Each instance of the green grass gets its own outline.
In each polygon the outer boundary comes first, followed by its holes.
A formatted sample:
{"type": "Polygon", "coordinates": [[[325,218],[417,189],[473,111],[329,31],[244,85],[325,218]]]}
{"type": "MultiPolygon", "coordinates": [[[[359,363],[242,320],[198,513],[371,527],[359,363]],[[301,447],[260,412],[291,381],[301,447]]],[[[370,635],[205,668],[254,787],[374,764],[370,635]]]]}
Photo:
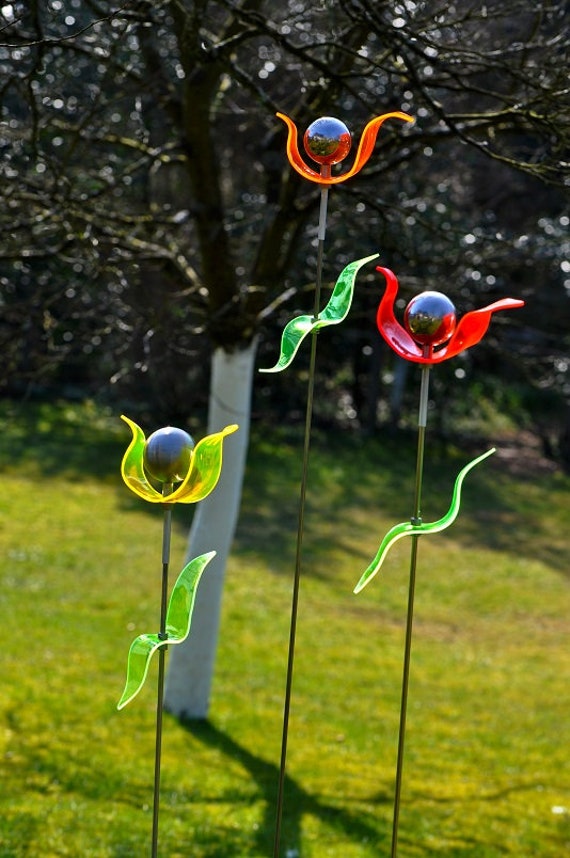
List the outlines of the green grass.
{"type": "MultiPolygon", "coordinates": [[[[114,858],[149,855],[155,718],[154,671],[139,697],[120,714],[114,709],[123,687],[127,649],[136,633],[157,630],[161,513],[128,493],[117,470],[130,435],[119,420],[87,406],[4,406],[1,417],[0,582],[0,858],[114,858]]],[[[461,515],[449,531],[420,540],[408,725],[399,837],[400,858],[561,858],[570,848],[569,695],[570,682],[569,479],[559,475],[513,477],[494,456],[466,477],[461,515]]],[[[283,823],[283,856],[358,858],[389,855],[409,553],[406,539],[395,545],[381,574],[357,597],[351,592],[388,527],[409,517],[415,464],[413,444],[316,436],[312,449],[283,823]]],[[[263,858],[272,852],[302,441],[295,434],[254,432],[245,486],[243,512],[227,576],[223,623],[210,720],[185,726],[165,718],[160,854],[172,858],[263,858]]],[[[423,510],[426,521],[438,518],[446,511],[455,474],[471,455],[428,447],[423,510]]],[[[176,507],[172,567],[182,567],[190,510],[176,507]]]]}

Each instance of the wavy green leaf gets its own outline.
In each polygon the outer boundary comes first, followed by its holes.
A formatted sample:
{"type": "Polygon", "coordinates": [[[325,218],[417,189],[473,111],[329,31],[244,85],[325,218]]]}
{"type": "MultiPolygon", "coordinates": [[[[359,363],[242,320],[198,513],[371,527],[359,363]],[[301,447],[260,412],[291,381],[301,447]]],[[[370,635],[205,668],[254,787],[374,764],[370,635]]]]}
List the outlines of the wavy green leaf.
{"type": "Polygon", "coordinates": [[[119,710],[126,706],[139,692],[145,682],[152,656],[162,646],[181,643],[188,637],[197,587],[203,571],[216,552],[212,551],[199,556],[190,561],[182,570],[172,590],[166,616],[166,638],[160,638],[158,634],[143,634],[137,637],[131,645],[128,656],[126,685],[117,707],[119,710]]]}
{"type": "Polygon", "coordinates": [[[379,571],[388,552],[394,543],[405,536],[423,535],[440,532],[448,527],[455,521],[460,508],[462,483],[467,473],[478,464],[496,451],[494,447],[469,463],[461,470],[456,479],[449,510],[442,518],[434,522],[415,525],[409,522],[400,523],[391,528],[383,539],[374,559],[362,575],[354,590],[354,594],[360,592],[379,571]]]}
{"type": "Polygon", "coordinates": [[[360,268],[365,264],[377,258],[378,253],[351,263],[342,271],[337,280],[330,299],[323,311],[316,317],[309,315],[302,315],[290,321],[286,326],[282,334],[280,359],[272,368],[258,370],[265,373],[274,373],[279,372],[287,368],[293,360],[303,339],[310,333],[333,324],[338,324],[344,320],[350,309],[352,301],[356,276],[360,268]]]}

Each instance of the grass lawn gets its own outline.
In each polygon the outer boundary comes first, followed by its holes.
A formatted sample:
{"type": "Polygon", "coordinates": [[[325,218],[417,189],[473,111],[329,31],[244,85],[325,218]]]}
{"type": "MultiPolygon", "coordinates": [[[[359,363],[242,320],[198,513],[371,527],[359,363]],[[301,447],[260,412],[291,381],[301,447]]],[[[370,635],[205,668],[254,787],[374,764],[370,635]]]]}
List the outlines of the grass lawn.
{"type": "MultiPolygon", "coordinates": [[[[117,712],[129,644],[138,633],[158,630],[162,512],[132,496],[120,481],[119,463],[130,436],[124,424],[87,406],[1,407],[0,466],[3,489],[0,500],[0,858],[142,858],[150,853],[156,664],[142,693],[123,712],[117,712]]],[[[570,852],[570,595],[569,478],[556,473],[513,472],[497,454],[466,476],[461,514],[450,530],[420,539],[408,726],[398,854],[402,858],[560,858],[570,852]]],[[[389,856],[410,541],[397,542],[380,573],[358,597],[351,592],[389,527],[410,517],[415,461],[413,443],[316,436],[312,448],[283,825],[282,858],[367,858],[389,856]]],[[[270,858],[272,853],[302,442],[298,436],[254,431],[244,491],[243,511],[227,576],[223,623],[210,720],[188,726],[165,717],[160,840],[164,858],[270,858]]],[[[472,455],[428,446],[423,509],[425,521],[438,519],[447,509],[455,475],[472,455]]],[[[181,569],[191,510],[175,508],[172,569],[181,569]]]]}

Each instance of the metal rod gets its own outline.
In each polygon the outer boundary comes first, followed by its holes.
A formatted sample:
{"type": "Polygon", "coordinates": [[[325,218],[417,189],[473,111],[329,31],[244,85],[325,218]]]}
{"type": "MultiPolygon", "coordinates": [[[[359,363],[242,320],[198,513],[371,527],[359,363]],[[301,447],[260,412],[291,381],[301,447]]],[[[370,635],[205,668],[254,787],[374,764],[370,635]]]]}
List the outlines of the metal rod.
{"type": "MultiPolygon", "coordinates": [[[[391,849],[390,858],[397,858],[399,820],[404,756],[412,641],[414,605],[418,548],[418,535],[412,537],[405,642],[398,741],[391,849]]],[[[429,379],[430,365],[425,363],[422,368],[418,425],[418,437],[413,515],[410,522],[415,525],[421,524],[421,502],[428,403],[429,379]]]]}
{"type": "MultiPolygon", "coordinates": [[[[158,651],[158,664],[156,728],[154,781],[152,835],[151,858],[157,858],[158,854],[159,816],[161,763],[163,716],[163,705],[164,691],[166,646],[161,646],[158,651]]],[[[168,592],[168,579],[170,555],[172,516],[172,506],[165,503],[164,508],[162,549],[162,573],[161,596],[160,624],[159,639],[167,640],[166,619],[168,592]]],[[[173,488],[172,484],[165,483],[162,492],[165,497],[171,493],[173,488]]]]}
{"type": "MultiPolygon", "coordinates": [[[[294,665],[299,595],[302,559],[302,543],[303,539],[311,429],[313,409],[317,344],[317,332],[314,331],[311,338],[311,347],[305,421],[303,452],[294,576],[292,598],[286,682],[284,703],[282,739],[276,810],[276,817],[273,858],[279,858],[285,782],[287,750],[294,665]]],[[[315,293],[313,315],[316,320],[319,314],[325,236],[326,232],[328,201],[328,186],[322,185],[321,192],[318,237],[318,249],[315,293]]],[[[321,168],[321,175],[330,175],[330,166],[324,164],[321,168]]]]}

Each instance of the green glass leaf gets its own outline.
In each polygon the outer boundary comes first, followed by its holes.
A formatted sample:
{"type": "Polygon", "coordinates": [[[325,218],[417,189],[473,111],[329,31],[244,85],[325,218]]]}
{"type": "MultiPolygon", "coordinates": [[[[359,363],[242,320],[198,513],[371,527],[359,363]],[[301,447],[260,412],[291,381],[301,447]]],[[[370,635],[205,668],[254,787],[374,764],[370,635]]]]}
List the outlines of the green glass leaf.
{"type": "Polygon", "coordinates": [[[139,693],[145,681],[153,654],[162,646],[182,643],[188,636],[190,628],[197,587],[204,569],[217,552],[213,551],[199,556],[190,561],[182,570],[172,590],[166,616],[166,630],[167,636],[164,640],[157,634],[143,634],[137,637],[131,645],[128,656],[126,685],[116,709],[122,709],[139,693]]]}
{"type": "Polygon", "coordinates": [[[304,338],[310,333],[333,324],[338,324],[344,320],[349,312],[352,301],[356,276],[360,268],[365,264],[377,258],[378,253],[351,263],[342,271],[337,280],[331,296],[325,308],[316,318],[311,315],[302,315],[290,321],[286,326],[282,334],[280,358],[275,366],[271,368],[258,370],[265,373],[275,373],[286,369],[292,362],[304,338]]]}
{"type": "Polygon", "coordinates": [[[354,589],[354,593],[359,593],[379,571],[388,552],[394,543],[405,536],[421,535],[437,533],[449,527],[455,520],[459,512],[461,499],[461,489],[464,478],[471,469],[495,452],[494,447],[466,465],[457,476],[455,483],[450,507],[447,513],[440,519],[434,522],[415,525],[409,522],[400,523],[391,528],[383,539],[374,559],[362,575],[358,583],[354,589]]]}

